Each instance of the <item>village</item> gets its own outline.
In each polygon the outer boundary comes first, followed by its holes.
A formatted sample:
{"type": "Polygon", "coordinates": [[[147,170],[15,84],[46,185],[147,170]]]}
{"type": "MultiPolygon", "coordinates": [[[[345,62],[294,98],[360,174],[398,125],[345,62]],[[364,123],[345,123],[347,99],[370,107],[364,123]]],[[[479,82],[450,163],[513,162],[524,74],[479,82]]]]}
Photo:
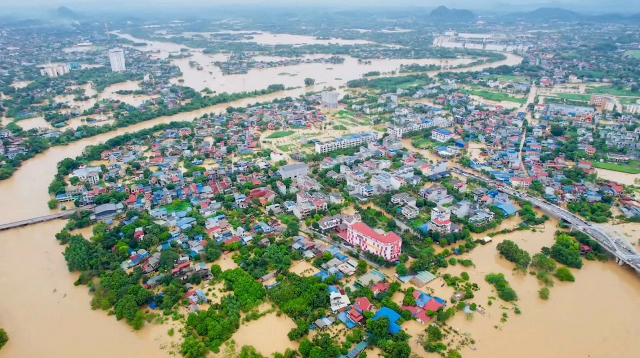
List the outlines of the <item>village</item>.
{"type": "MultiPolygon", "coordinates": [[[[49,207],[79,207],[60,237],[73,237],[73,230],[97,221],[104,224],[94,237],[118,237],[116,241],[93,240],[97,246],[112,242],[121,270],[141,276],[149,299],[137,304],[172,312],[177,308],[178,298],[170,287],[179,287],[188,313],[210,310],[218,296],[210,290],[221,280],[250,286],[257,303],[268,297],[296,322],[289,334],[291,340],[343,324],[347,329],[368,329],[381,319],[389,335],[397,338],[407,321],[451,331],[447,344],[430,338],[420,344],[428,351],[456,351],[467,345],[475,350],[473,340],[447,328],[446,321],[459,311],[470,317],[485,312],[486,307],[472,300],[479,284],[449,274],[441,275],[438,269],[452,265],[473,266],[473,262],[455,257],[492,242],[492,236],[506,231],[540,229],[550,217],[532,210],[531,204],[509,196],[484,183],[452,174],[451,167],[469,168],[518,189],[562,205],[594,222],[607,222],[613,215],[610,208],[616,207],[629,218],[637,217],[639,207],[632,194],[615,181],[597,179],[592,163],[569,156],[562,147],[574,142],[585,143],[584,156],[595,156],[593,132],[599,113],[554,105],[513,111],[496,104],[485,104],[461,92],[439,94],[431,102],[415,103],[414,90],[383,93],[371,103],[355,104],[361,94],[352,90],[342,104],[335,93],[325,92],[249,107],[246,111],[205,115],[188,124],[178,123],[92,148],[81,158],[60,162],[59,173],[49,189],[54,197],[49,207]],[[286,292],[317,284],[303,314],[289,313],[292,297],[286,292]],[[501,224],[519,215],[520,223],[509,228],[501,224]],[[349,120],[350,131],[337,126],[349,120]]],[[[380,346],[376,337],[342,344],[341,354],[354,358],[368,346],[380,346]]],[[[603,255],[599,249],[581,237],[581,255],[603,255]]],[[[223,341],[198,336],[213,350],[223,341]]],[[[408,344],[406,338],[395,341],[401,351],[408,344]]],[[[138,330],[135,316],[126,320],[138,330]]],[[[254,315],[255,304],[244,307],[254,315]]],[[[617,139],[604,133],[602,141],[617,139]]],[[[68,257],[67,262],[73,268],[75,259],[68,257]]]]}

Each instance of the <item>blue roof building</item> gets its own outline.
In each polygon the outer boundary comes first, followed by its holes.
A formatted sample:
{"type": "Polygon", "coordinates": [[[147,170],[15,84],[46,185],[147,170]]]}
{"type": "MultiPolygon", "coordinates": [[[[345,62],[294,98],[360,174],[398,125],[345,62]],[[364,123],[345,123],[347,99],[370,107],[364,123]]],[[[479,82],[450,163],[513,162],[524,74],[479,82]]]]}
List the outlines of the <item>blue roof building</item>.
{"type": "Polygon", "coordinates": [[[402,317],[398,313],[387,307],[383,307],[377,311],[372,320],[376,320],[380,318],[385,317],[389,319],[389,325],[388,329],[390,333],[394,335],[398,333],[402,329],[396,322],[402,317]]]}

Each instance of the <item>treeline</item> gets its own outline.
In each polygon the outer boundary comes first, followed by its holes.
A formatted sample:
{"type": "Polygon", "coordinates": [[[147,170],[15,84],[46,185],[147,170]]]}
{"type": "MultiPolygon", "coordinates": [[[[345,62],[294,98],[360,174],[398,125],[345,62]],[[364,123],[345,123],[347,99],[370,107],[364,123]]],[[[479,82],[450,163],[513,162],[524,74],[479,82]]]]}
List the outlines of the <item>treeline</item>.
{"type": "Polygon", "coordinates": [[[384,77],[372,79],[365,79],[367,78],[352,80],[347,82],[347,87],[352,88],[356,88],[361,87],[386,91],[391,91],[402,85],[413,83],[425,85],[431,83],[432,79],[426,74],[416,74],[412,75],[391,77],[384,77]]]}

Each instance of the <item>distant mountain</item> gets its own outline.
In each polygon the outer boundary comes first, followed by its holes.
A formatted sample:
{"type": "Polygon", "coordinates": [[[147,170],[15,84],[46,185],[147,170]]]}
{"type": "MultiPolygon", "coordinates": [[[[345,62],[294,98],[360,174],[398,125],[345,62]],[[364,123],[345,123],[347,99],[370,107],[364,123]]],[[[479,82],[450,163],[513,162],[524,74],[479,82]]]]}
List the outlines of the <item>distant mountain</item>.
{"type": "Polygon", "coordinates": [[[78,20],[82,17],[79,14],[64,6],[62,6],[53,11],[53,16],[54,16],[61,19],[74,20],[78,20]]]}
{"type": "Polygon", "coordinates": [[[441,22],[468,22],[473,21],[477,18],[475,14],[469,10],[461,9],[450,9],[444,6],[440,6],[430,12],[429,18],[434,21],[441,22]]]}
{"type": "Polygon", "coordinates": [[[583,19],[583,16],[575,12],[568,10],[560,8],[540,8],[531,12],[521,13],[515,13],[510,15],[513,17],[523,18],[527,20],[549,20],[572,21],[577,21],[583,19]]]}

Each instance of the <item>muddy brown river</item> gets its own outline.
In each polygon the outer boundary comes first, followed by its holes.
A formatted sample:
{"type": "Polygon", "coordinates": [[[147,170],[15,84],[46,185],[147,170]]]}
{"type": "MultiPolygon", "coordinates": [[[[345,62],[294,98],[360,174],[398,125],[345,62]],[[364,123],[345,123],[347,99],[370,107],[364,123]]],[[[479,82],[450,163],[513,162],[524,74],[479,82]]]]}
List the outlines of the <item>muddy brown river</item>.
{"type": "MultiPolygon", "coordinates": [[[[468,269],[471,279],[482,287],[475,301],[486,306],[486,297],[493,294],[482,279],[487,272],[503,272],[521,298],[518,304],[524,312],[517,317],[510,311],[508,323],[499,323],[500,308],[495,305],[487,310],[487,316],[478,316],[468,322],[461,313],[450,322],[462,332],[469,332],[476,341],[476,351],[463,347],[462,352],[465,357],[607,357],[638,358],[640,354],[635,338],[640,334],[640,310],[636,307],[640,301],[640,281],[638,276],[626,268],[610,263],[587,262],[582,270],[573,270],[577,282],[557,285],[551,289],[551,299],[545,303],[537,297],[538,282],[531,276],[511,276],[511,264],[496,256],[495,243],[476,249],[469,256],[477,265],[477,269],[468,269]]],[[[173,356],[172,340],[166,333],[171,325],[147,325],[139,333],[101,311],[91,311],[89,304],[91,297],[85,287],[74,287],[75,274],[69,273],[54,236],[64,225],[64,221],[53,221],[22,228],[0,232],[0,324],[8,333],[11,341],[0,351],[0,358],[75,358],[94,357],[151,358],[173,356]]],[[[214,106],[197,111],[161,118],[60,147],[55,147],[28,161],[8,180],[0,182],[0,224],[52,213],[45,204],[49,199],[47,188],[56,171],[56,163],[66,157],[76,157],[86,145],[100,143],[117,135],[150,127],[158,123],[176,120],[190,120],[205,113],[222,111],[230,105],[241,106],[286,95],[297,96],[307,89],[291,91],[214,106]]],[[[415,63],[411,60],[395,60],[367,66],[347,61],[342,65],[304,65],[250,72],[246,75],[232,76],[202,75],[212,70],[203,59],[204,71],[185,70],[185,84],[197,88],[208,86],[213,90],[230,92],[264,88],[271,83],[300,86],[305,77],[313,77],[318,82],[341,85],[365,72],[373,70],[389,71],[403,63],[415,63]],[[298,76],[277,76],[281,72],[296,72],[298,76]]],[[[243,326],[233,337],[239,344],[254,344],[264,356],[294,346],[285,336],[294,323],[289,318],[272,314],[243,326]]],[[[550,227],[542,233],[518,232],[499,237],[512,239],[532,253],[551,243],[554,228],[550,227]]],[[[411,341],[415,354],[428,356],[416,343],[418,334],[427,327],[408,321],[402,326],[415,337],[411,341]]],[[[627,225],[624,230],[635,242],[640,236],[640,225],[627,225]]],[[[152,42],[148,48],[173,52],[172,44],[152,42]]],[[[437,282],[433,286],[439,296],[449,300],[450,293],[437,282]]],[[[520,62],[520,57],[510,54],[507,60],[490,66],[520,62]]],[[[234,267],[228,257],[222,264],[226,267],[234,267]]],[[[454,274],[462,268],[454,267],[448,270],[454,274]]],[[[321,84],[311,89],[321,89],[321,84]]]]}

